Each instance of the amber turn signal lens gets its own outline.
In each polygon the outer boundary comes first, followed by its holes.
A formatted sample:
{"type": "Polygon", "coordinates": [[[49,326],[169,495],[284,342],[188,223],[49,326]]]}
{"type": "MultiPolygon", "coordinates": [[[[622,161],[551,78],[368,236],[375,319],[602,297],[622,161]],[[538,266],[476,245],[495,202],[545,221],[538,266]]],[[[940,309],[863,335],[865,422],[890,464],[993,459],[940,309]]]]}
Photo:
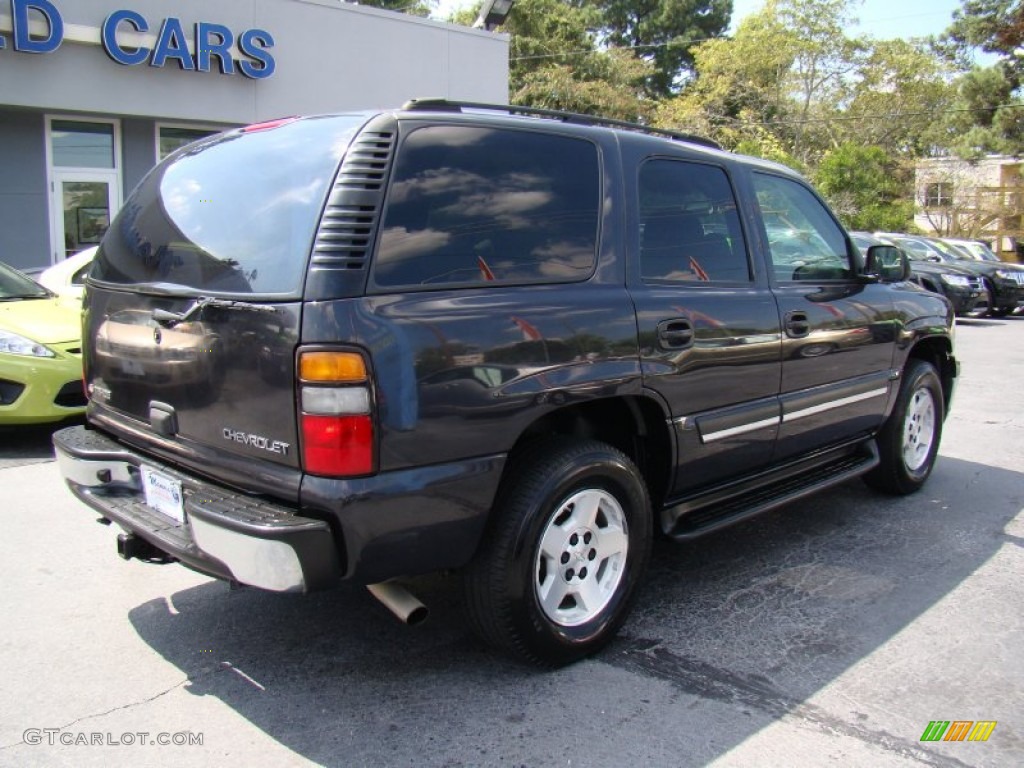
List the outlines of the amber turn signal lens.
{"type": "Polygon", "coordinates": [[[319,382],[342,383],[366,381],[367,375],[366,366],[362,357],[359,353],[319,351],[301,353],[299,361],[299,373],[301,380],[309,382],[319,382]]]}

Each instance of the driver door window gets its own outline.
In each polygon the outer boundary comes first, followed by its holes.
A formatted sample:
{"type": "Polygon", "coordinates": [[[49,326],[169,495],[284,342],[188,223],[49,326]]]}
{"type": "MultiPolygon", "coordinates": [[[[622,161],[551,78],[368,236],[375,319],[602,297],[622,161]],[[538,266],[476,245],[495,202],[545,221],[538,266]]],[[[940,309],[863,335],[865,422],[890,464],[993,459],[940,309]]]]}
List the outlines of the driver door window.
{"type": "Polygon", "coordinates": [[[754,185],[766,230],[769,255],[776,280],[780,282],[794,282],[850,279],[854,275],[844,233],[819,200],[804,186],[790,179],[764,174],[754,174],[754,185]]]}

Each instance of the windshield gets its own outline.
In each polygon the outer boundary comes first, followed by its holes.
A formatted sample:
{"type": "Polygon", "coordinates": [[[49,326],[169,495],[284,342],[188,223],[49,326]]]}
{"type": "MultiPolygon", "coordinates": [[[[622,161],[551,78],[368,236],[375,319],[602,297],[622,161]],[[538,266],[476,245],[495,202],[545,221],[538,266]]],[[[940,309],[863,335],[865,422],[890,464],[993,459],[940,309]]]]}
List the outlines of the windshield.
{"type": "Polygon", "coordinates": [[[27,276],[5,264],[0,263],[0,301],[6,301],[24,299],[46,298],[50,296],[50,292],[27,276]]]}
{"type": "Polygon", "coordinates": [[[367,120],[360,114],[291,120],[219,134],[183,148],[161,163],[146,177],[120,211],[103,240],[91,277],[94,282],[148,286],[160,291],[211,294],[292,296],[300,294],[316,227],[337,168],[355,133],[367,120]]]}
{"type": "Polygon", "coordinates": [[[973,260],[954,246],[939,240],[930,241],[931,245],[945,256],[949,257],[950,260],[963,261],[968,261],[973,260]]]}

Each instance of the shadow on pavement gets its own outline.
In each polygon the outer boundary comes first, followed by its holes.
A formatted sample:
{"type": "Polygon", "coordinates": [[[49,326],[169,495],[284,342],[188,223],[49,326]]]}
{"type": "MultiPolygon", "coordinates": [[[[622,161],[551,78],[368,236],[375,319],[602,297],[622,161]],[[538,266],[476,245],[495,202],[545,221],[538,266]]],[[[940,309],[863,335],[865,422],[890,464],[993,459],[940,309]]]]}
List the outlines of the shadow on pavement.
{"type": "Polygon", "coordinates": [[[81,418],[58,423],[35,426],[0,426],[0,466],[12,466],[36,461],[53,459],[54,453],[52,442],[52,434],[59,429],[76,424],[85,423],[81,418]]]}
{"type": "MultiPolygon", "coordinates": [[[[582,678],[608,679],[608,702],[632,709],[633,727],[665,716],[646,698],[614,687],[624,674],[664,685],[696,701],[674,701],[675,714],[697,719],[645,735],[632,731],[628,741],[649,751],[634,757],[656,759],[668,741],[688,745],[702,736],[692,728],[720,704],[733,714],[725,735],[677,764],[714,759],[795,708],[885,644],[963,582],[1007,541],[1004,528],[1021,510],[1024,479],[1019,473],[943,457],[927,488],[910,498],[881,497],[854,482],[685,546],[658,541],[637,609],[617,640],[596,658],[563,670],[539,673],[484,650],[466,630],[456,576],[417,579],[414,589],[433,611],[429,622],[412,630],[401,626],[361,588],[346,586],[332,592],[299,597],[229,589],[214,581],[173,595],[173,609],[161,598],[132,609],[129,621],[148,644],[189,677],[188,690],[196,696],[214,696],[278,742],[320,764],[446,764],[452,754],[477,754],[476,764],[497,763],[496,740],[523,739],[514,759],[532,764],[567,764],[551,747],[552,737],[613,751],[623,740],[604,717],[586,713],[601,702],[575,701],[571,696],[582,678]]],[[[936,765],[959,765],[957,760],[924,752],[914,736],[886,736],[896,752],[936,765]]],[[[819,727],[857,738],[878,737],[820,715],[819,727]]]]}

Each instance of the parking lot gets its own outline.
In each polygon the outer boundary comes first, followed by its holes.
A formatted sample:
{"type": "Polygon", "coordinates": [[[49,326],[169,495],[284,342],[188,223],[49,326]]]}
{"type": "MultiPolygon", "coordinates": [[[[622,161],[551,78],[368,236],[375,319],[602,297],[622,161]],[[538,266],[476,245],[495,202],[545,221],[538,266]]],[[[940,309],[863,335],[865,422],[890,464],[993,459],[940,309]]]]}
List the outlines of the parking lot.
{"type": "Polygon", "coordinates": [[[66,765],[613,766],[821,766],[1024,766],[1024,327],[1024,317],[960,321],[956,338],[962,371],[937,470],[921,494],[899,499],[878,496],[857,481],[685,546],[659,542],[636,610],[613,645],[594,658],[560,671],[535,671],[484,650],[466,629],[457,577],[435,576],[411,583],[432,614],[422,627],[404,628],[362,589],[351,586],[302,598],[235,589],[182,568],[121,561],[115,554],[115,533],[62,488],[45,429],[0,431],[0,483],[3,517],[0,607],[0,766],[66,765]],[[996,721],[988,741],[921,742],[922,733],[934,721],[996,721]]]}

